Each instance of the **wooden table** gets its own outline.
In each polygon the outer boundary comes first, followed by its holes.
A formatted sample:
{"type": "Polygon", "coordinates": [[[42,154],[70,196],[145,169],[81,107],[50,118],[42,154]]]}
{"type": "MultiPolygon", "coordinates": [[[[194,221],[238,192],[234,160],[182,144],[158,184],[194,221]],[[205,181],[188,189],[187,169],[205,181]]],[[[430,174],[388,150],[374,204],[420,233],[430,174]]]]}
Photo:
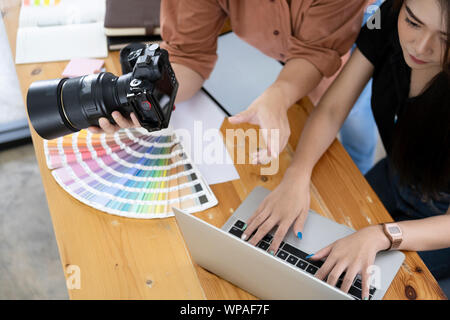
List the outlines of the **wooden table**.
{"type": "MultiPolygon", "coordinates": [[[[256,299],[252,295],[206,271],[192,262],[174,218],[147,220],[128,219],[106,214],[85,205],[69,195],[55,181],[45,163],[42,140],[32,128],[32,137],[57,241],[63,269],[69,281],[73,280],[73,266],[78,266],[80,271],[80,288],[68,288],[70,299],[256,299]]],[[[368,225],[393,221],[339,142],[335,141],[317,165],[312,176],[311,195],[311,208],[321,214],[358,230],[368,225]]],[[[253,189],[259,185],[274,190],[290,162],[304,123],[313,106],[306,98],[288,110],[292,134],[287,148],[280,156],[280,172],[272,176],[261,176],[260,167],[247,164],[235,165],[242,179],[211,186],[219,201],[220,205],[195,215],[214,225],[220,227],[253,189]]],[[[406,252],[406,259],[384,299],[445,299],[445,295],[416,252],[406,252]]],[[[24,99],[30,84],[37,80],[59,78],[67,62],[15,65],[24,99]]],[[[20,0],[4,0],[1,8],[12,52],[14,58],[20,0]]],[[[111,52],[105,63],[106,69],[116,75],[120,74],[118,52],[111,52]]],[[[221,129],[224,134],[226,129],[234,127],[225,121],[221,129]]],[[[229,151],[243,146],[233,146],[227,141],[229,151]]],[[[251,126],[240,126],[245,129],[251,126]]]]}

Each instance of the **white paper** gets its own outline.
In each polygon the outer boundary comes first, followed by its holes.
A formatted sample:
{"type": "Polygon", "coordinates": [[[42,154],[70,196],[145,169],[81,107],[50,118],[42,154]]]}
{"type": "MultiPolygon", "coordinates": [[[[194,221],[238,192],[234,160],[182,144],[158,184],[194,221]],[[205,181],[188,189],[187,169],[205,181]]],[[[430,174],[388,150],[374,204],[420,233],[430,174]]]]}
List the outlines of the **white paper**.
{"type": "Polygon", "coordinates": [[[209,185],[235,180],[240,178],[229,155],[223,142],[223,137],[216,134],[220,134],[220,128],[225,118],[225,114],[203,91],[199,91],[194,97],[187,101],[176,105],[176,109],[172,114],[170,124],[182,141],[182,145],[209,185]],[[191,139],[186,139],[185,133],[189,135],[191,139]]]}
{"type": "Polygon", "coordinates": [[[23,28],[18,30],[16,50],[16,63],[33,63],[68,60],[75,58],[104,58],[108,55],[106,38],[102,28],[103,22],[98,22],[100,23],[60,26],[55,26],[42,28],[38,27],[23,28]]]}

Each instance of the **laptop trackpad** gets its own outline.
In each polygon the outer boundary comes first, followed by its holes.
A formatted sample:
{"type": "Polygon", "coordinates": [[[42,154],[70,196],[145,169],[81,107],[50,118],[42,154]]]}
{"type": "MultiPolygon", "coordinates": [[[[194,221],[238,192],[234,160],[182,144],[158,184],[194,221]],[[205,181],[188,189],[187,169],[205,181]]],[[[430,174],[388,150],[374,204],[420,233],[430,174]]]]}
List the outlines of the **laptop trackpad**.
{"type": "MultiPolygon", "coordinates": [[[[323,217],[310,209],[302,234],[303,236],[301,240],[297,238],[294,234],[292,227],[289,230],[284,241],[285,241],[297,247],[301,250],[308,253],[314,253],[337,240],[346,236],[354,232],[354,231],[346,226],[337,223],[327,218],[323,217]]],[[[259,205],[270,192],[271,191],[261,187],[256,187],[244,201],[229,220],[225,224],[221,229],[228,232],[231,227],[238,220],[246,222],[253,214],[257,209],[259,205]]]]}
{"type": "Polygon", "coordinates": [[[301,240],[297,238],[294,234],[292,227],[290,228],[285,241],[291,243],[296,246],[304,252],[308,252],[314,253],[339,239],[343,238],[355,232],[346,226],[337,223],[320,215],[310,209],[302,234],[303,236],[301,240]]]}

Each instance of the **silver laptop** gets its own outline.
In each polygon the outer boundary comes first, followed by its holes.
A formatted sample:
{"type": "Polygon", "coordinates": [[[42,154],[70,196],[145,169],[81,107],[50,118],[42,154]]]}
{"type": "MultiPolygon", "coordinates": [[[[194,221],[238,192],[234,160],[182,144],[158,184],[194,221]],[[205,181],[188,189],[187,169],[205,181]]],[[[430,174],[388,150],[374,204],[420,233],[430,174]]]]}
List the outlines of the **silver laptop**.
{"type": "MultiPolygon", "coordinates": [[[[249,219],[270,191],[261,187],[256,187],[235,212],[220,229],[192,215],[173,208],[177,222],[182,232],[185,241],[193,259],[198,265],[254,295],[262,299],[339,299],[344,300],[361,299],[361,277],[356,277],[348,294],[313,276],[324,262],[313,262],[305,259],[306,255],[313,253],[339,239],[356,231],[341,225],[310,210],[303,231],[303,239],[299,240],[290,229],[275,257],[270,255],[267,250],[272,239],[273,231],[266,236],[256,247],[240,239],[245,222],[249,219]]],[[[372,280],[370,291],[370,300],[376,300],[382,299],[393,279],[401,266],[404,259],[404,254],[398,251],[379,253],[376,257],[375,264],[371,270],[372,280]]],[[[341,284],[340,280],[337,285],[341,284]]]]}

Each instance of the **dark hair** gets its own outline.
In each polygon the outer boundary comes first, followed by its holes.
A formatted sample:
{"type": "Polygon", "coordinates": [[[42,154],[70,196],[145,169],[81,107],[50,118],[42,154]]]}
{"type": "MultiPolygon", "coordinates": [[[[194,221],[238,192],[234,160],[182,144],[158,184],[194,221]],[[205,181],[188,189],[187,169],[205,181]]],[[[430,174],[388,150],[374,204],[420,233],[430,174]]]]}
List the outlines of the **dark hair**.
{"type": "MultiPolygon", "coordinates": [[[[400,115],[395,129],[392,147],[392,163],[398,174],[401,185],[414,185],[425,196],[436,197],[440,191],[448,191],[450,187],[450,65],[449,55],[450,43],[448,37],[443,62],[443,71],[430,81],[420,96],[409,101],[400,115]]],[[[442,9],[443,19],[447,19],[447,33],[450,33],[450,5],[448,0],[438,0],[442,9]]],[[[399,11],[406,0],[395,0],[394,9],[399,11]]]]}

